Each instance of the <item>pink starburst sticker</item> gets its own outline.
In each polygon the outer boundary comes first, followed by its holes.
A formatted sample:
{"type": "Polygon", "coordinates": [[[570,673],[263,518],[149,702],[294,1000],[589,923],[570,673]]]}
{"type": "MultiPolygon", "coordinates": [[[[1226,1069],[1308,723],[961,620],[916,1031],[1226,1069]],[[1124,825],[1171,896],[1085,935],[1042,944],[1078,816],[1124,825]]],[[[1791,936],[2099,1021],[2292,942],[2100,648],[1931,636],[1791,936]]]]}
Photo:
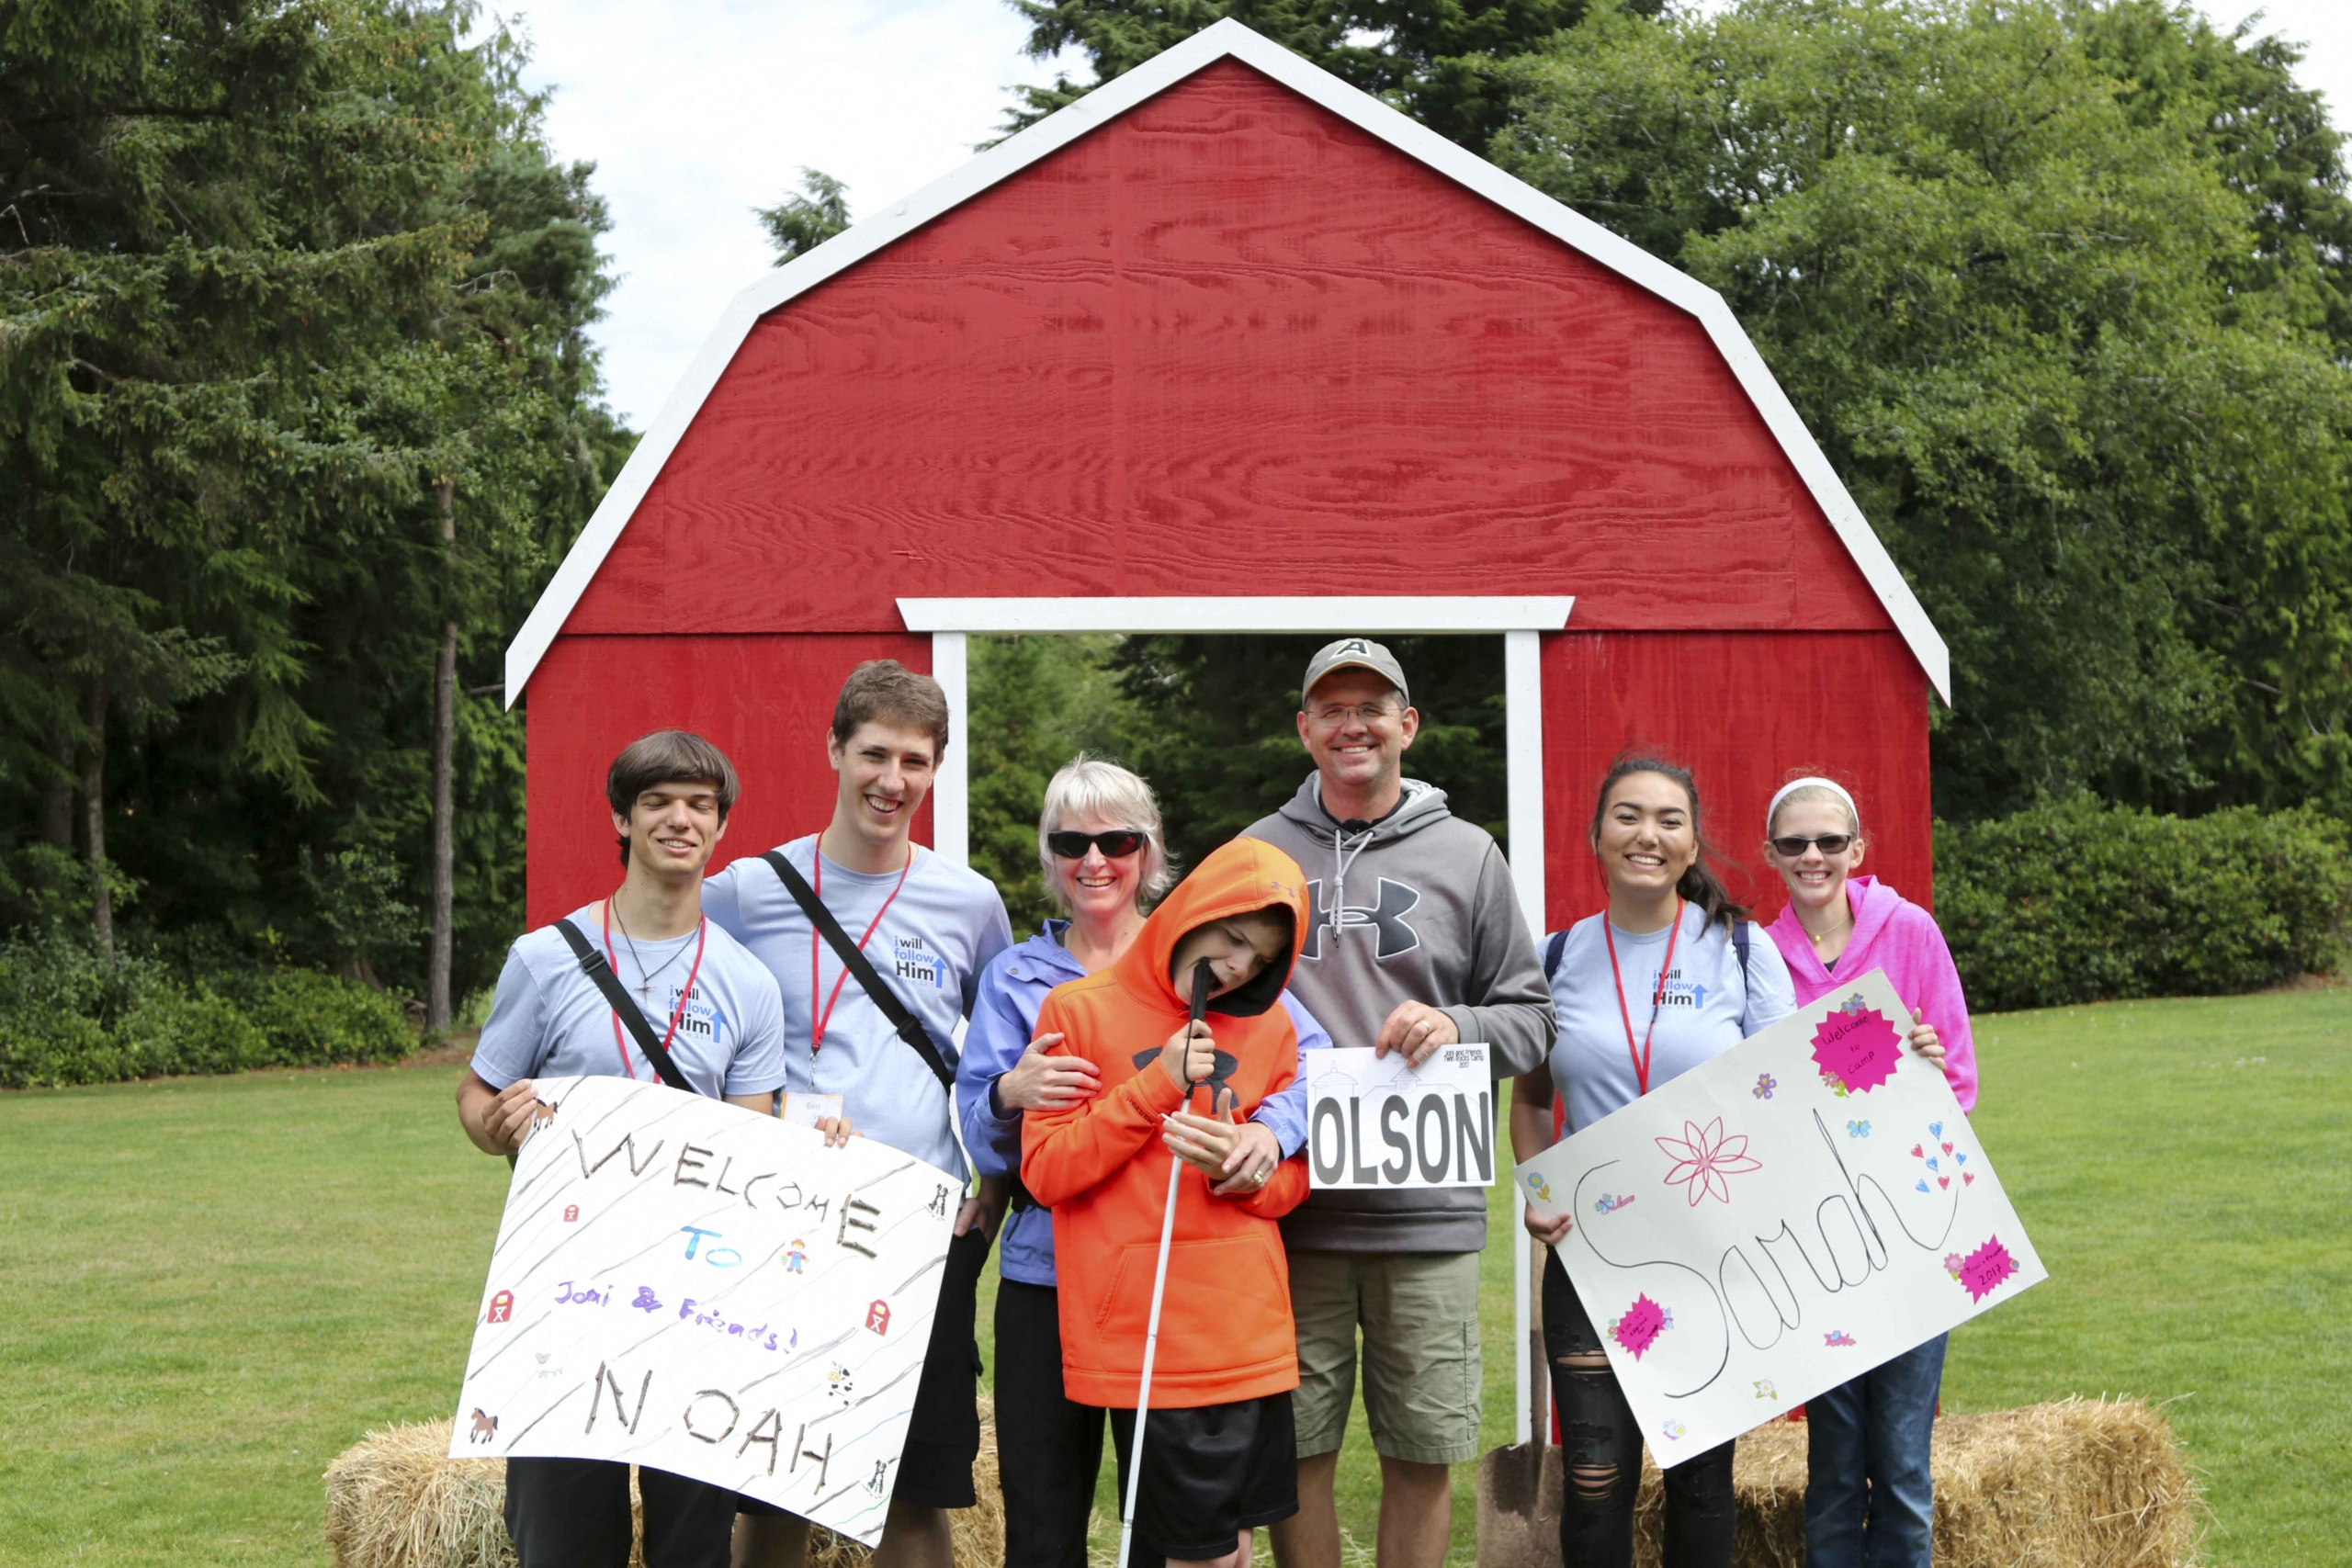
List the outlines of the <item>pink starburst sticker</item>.
{"type": "Polygon", "coordinates": [[[1900,1063],[1900,1039],[1890,1021],[1874,1010],[1832,1011],[1815,1030],[1812,1056],[1825,1075],[1849,1092],[1866,1091],[1888,1081],[1900,1063]]]}
{"type": "Polygon", "coordinates": [[[1620,1344],[1637,1360],[1655,1342],[1666,1323],[1664,1311],[1644,1292],[1611,1326],[1611,1333],[1620,1344]]]}
{"type": "Polygon", "coordinates": [[[1685,1122],[1684,1138],[1657,1137],[1656,1145],[1675,1161],[1664,1179],[1669,1185],[1687,1185],[1688,1204],[1696,1206],[1708,1194],[1728,1204],[1731,1193],[1725,1176],[1761,1169],[1761,1163],[1745,1153],[1749,1141],[1746,1134],[1725,1134],[1721,1117],[1702,1128],[1691,1122],[1685,1122]]]}
{"type": "Polygon", "coordinates": [[[1959,1278],[1974,1301],[1980,1301],[2018,1271],[2018,1266],[2009,1252],[1995,1237],[1989,1239],[1962,1260],[1959,1278]]]}

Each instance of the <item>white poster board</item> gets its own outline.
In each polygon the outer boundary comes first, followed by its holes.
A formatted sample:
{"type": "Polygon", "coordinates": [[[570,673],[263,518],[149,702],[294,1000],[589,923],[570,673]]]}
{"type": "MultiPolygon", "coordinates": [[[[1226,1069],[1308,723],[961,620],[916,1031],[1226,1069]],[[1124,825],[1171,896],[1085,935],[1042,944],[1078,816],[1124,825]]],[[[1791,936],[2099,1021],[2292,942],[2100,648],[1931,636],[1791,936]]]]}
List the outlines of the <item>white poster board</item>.
{"type": "Polygon", "coordinates": [[[1882,971],[1871,971],[1694,1070],[1685,1073],[1519,1167],[1516,1178],[1532,1211],[1575,1218],[1559,1253],[1658,1462],[1668,1467],[1766,1422],[2008,1299],[2047,1275],[1940,1071],[1902,1046],[1911,1022],[1882,971]]]}
{"type": "Polygon", "coordinates": [[[1308,1100],[1307,1155],[1311,1187],[1316,1190],[1371,1190],[1492,1185],[1495,1179],[1493,1089],[1487,1044],[1464,1043],[1439,1048],[1416,1069],[1401,1051],[1376,1057],[1371,1047],[1316,1049],[1302,1054],[1308,1100]]]}
{"type": "Polygon", "coordinates": [[[486,1281],[450,1448],[451,1458],[542,1456],[628,1461],[730,1487],[872,1545],[880,1536],[914,1400],[963,1180],[864,1138],[830,1150],[814,1131],[653,1083],[595,1077],[539,1080],[537,1093],[551,1109],[521,1147],[486,1281]]]}

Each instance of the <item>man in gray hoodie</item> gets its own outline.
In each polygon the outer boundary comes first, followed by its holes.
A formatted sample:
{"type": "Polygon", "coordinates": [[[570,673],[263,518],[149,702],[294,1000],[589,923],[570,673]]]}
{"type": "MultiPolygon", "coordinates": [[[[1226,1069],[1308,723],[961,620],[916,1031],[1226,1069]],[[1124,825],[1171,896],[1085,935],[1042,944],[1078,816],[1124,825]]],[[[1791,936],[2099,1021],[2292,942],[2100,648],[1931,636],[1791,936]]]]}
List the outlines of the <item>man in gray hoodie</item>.
{"type": "MultiPolygon", "coordinates": [[[[1318,650],[1305,671],[1297,733],[1317,767],[1289,803],[1246,831],[1287,852],[1306,873],[1311,919],[1290,987],[1339,1043],[1407,1052],[1417,1066],[1438,1048],[1464,1040],[1487,1043],[1497,1077],[1532,1071],[1547,1057],[1556,1027],[1552,1001],[1499,846],[1482,829],[1450,815],[1442,791],[1402,776],[1402,758],[1419,728],[1402,668],[1385,647],[1362,637],[1345,637],[1318,650]]],[[[1440,1568],[1451,1534],[1451,1465],[1476,1457],[1482,1368],[1478,1326],[1478,1256],[1486,1242],[1485,1191],[1472,1187],[1393,1191],[1318,1191],[1284,1221],[1302,1385],[1295,1395],[1300,1513],[1272,1529],[1281,1568],[1338,1568],[1341,1557],[1333,1484],[1356,1372],[1356,1336],[1361,1327],[1366,1411],[1384,1476],[1376,1558],[1381,1568],[1440,1568]]]]}

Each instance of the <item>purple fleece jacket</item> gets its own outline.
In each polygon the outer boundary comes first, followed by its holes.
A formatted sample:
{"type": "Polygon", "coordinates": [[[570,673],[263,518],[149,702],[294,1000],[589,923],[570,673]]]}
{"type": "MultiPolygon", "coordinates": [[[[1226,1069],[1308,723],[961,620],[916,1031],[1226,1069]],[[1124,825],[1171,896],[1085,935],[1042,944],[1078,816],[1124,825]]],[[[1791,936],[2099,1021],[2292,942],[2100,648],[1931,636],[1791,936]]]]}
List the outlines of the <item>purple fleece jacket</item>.
{"type": "MultiPolygon", "coordinates": [[[[1883,968],[1905,1004],[1933,1027],[1947,1051],[1948,1080],[1963,1111],[1973,1111],[1976,1100],[1977,1073],[1969,1016],[1961,983],[1944,938],[1931,915],[1871,876],[1849,878],[1846,890],[1855,924],[1851,938],[1836,962],[1838,973],[1850,976],[1883,968]]],[[[1792,905],[1784,909],[1769,931],[1787,965],[1800,1007],[1807,1006],[1838,985],[1838,977],[1817,959],[1792,905]]]]}

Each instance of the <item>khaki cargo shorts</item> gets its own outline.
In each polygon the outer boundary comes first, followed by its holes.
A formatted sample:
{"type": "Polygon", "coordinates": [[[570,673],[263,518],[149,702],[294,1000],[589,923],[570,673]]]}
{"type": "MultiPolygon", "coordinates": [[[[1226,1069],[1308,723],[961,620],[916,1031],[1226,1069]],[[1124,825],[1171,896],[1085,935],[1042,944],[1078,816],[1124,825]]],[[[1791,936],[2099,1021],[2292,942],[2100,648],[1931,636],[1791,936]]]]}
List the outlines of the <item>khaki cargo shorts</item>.
{"type": "Polygon", "coordinates": [[[1294,1404],[1298,1457],[1302,1459],[1340,1450],[1353,1394],[1359,1327],[1362,1332],[1364,1400],[1374,1447],[1383,1456],[1410,1462],[1451,1465],[1477,1457],[1483,1368],[1478,1320],[1479,1254],[1293,1252],[1288,1258],[1301,1382],[1294,1404]]]}

